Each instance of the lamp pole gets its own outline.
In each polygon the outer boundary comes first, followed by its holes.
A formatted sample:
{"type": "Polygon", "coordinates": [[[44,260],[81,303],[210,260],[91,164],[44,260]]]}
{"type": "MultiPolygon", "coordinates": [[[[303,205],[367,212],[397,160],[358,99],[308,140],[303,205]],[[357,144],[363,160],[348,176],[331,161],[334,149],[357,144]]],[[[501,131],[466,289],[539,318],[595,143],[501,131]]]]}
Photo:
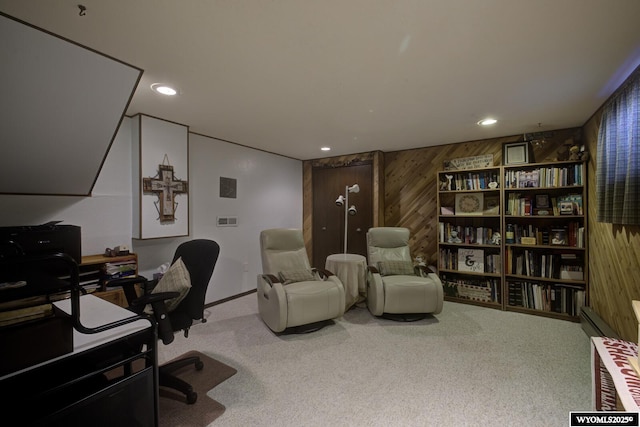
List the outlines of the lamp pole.
{"type": "Polygon", "coordinates": [[[349,196],[349,185],[345,186],[345,195],[344,214],[345,220],[344,225],[345,223],[344,232],[344,249],[343,253],[346,254],[347,252],[347,242],[348,222],[348,218],[349,196]]]}
{"type": "Polygon", "coordinates": [[[357,183],[350,187],[345,185],[344,215],[345,217],[344,240],[344,249],[343,251],[345,255],[347,252],[347,247],[348,225],[348,218],[349,214],[355,215],[357,211],[356,212],[355,206],[349,206],[349,193],[358,193],[360,189],[357,183]]]}

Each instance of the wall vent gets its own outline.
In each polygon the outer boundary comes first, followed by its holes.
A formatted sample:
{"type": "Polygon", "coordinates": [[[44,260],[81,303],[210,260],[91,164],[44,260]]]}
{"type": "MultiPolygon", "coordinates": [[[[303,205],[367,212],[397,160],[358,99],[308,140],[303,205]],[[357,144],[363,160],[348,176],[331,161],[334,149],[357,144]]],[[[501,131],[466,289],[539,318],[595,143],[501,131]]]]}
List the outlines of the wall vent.
{"type": "Polygon", "coordinates": [[[237,217],[235,216],[230,216],[226,217],[217,217],[217,226],[220,227],[236,227],[237,225],[237,217]]]}

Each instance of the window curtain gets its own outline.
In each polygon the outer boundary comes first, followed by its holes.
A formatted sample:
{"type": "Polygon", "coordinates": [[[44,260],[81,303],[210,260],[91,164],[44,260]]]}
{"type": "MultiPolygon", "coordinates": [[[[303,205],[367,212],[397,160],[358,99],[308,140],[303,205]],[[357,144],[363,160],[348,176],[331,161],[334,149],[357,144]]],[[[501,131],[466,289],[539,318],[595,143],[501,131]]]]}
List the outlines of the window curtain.
{"type": "Polygon", "coordinates": [[[640,73],[635,73],[634,77],[624,85],[616,96],[604,107],[598,137],[596,183],[597,221],[618,224],[640,224],[640,79],[640,73]]]}

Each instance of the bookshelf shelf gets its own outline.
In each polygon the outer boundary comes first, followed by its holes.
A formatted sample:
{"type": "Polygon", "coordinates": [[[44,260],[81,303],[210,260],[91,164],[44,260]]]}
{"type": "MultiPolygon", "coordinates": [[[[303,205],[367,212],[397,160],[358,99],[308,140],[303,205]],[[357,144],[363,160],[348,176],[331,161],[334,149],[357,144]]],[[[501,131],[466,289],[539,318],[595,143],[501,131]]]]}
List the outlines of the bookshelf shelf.
{"type": "Polygon", "coordinates": [[[579,310],[588,302],[588,263],[586,167],[582,161],[555,162],[498,166],[475,170],[437,172],[439,186],[437,201],[439,229],[438,250],[438,265],[446,300],[480,305],[507,310],[574,321],[578,321],[579,310]],[[459,267],[466,258],[459,257],[461,253],[472,261],[484,258],[483,270],[465,271],[470,266],[459,267]],[[494,233],[499,233],[501,238],[495,245],[494,233]],[[496,184],[489,188],[488,178],[496,184]]]}
{"type": "Polygon", "coordinates": [[[82,261],[79,266],[80,284],[86,291],[98,297],[123,307],[127,306],[125,295],[121,288],[111,289],[108,285],[110,280],[127,275],[137,275],[138,270],[137,267],[138,263],[137,254],[131,253],[126,255],[107,257],[101,254],[85,256],[82,257],[82,261]]]}

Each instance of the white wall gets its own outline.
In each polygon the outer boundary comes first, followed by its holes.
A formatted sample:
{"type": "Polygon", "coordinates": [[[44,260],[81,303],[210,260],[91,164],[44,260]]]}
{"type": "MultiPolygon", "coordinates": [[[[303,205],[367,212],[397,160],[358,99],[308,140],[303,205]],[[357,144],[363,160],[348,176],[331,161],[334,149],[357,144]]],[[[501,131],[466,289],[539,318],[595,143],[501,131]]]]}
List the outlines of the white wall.
{"type": "MultiPolygon", "coordinates": [[[[218,242],[222,248],[206,298],[207,302],[215,301],[256,288],[256,276],[262,271],[259,248],[259,234],[262,229],[277,227],[302,228],[302,162],[191,133],[189,139],[189,160],[190,216],[191,238],[209,238],[218,242]],[[237,180],[237,199],[219,198],[219,177],[233,178],[237,180]],[[238,227],[216,227],[216,218],[220,216],[237,216],[238,227]]],[[[134,250],[139,254],[141,273],[150,275],[156,267],[172,258],[175,246],[188,238],[134,241],[134,250]]]]}
{"type": "MultiPolygon", "coordinates": [[[[190,237],[186,238],[166,238],[147,240],[132,240],[131,143],[130,119],[125,118],[98,178],[91,197],[31,196],[0,195],[0,226],[34,225],[60,219],[66,224],[80,225],[82,229],[82,255],[102,253],[105,248],[125,244],[138,254],[140,274],[151,276],[158,266],[171,260],[176,246],[183,241],[193,238],[212,238],[220,244],[221,252],[207,295],[206,302],[212,302],[254,289],[256,285],[256,277],[261,271],[259,248],[259,233],[262,229],[274,227],[302,228],[302,162],[202,136],[189,134],[190,237]],[[219,198],[219,176],[238,179],[238,199],[219,198]],[[216,216],[238,216],[238,227],[216,227],[216,216]]],[[[74,162],[82,159],[70,159],[69,164],[60,167],[72,167],[74,162]]]]}
{"type": "MultiPolygon", "coordinates": [[[[131,154],[130,119],[125,119],[112,145],[93,190],[92,197],[0,195],[0,226],[33,225],[43,224],[49,221],[60,221],[64,224],[79,225],[81,229],[83,255],[103,253],[105,248],[125,244],[130,246],[132,225],[131,214],[131,154]]],[[[60,168],[71,168],[75,162],[81,162],[82,158],[73,158],[66,164],[59,165],[60,168]]]]}

